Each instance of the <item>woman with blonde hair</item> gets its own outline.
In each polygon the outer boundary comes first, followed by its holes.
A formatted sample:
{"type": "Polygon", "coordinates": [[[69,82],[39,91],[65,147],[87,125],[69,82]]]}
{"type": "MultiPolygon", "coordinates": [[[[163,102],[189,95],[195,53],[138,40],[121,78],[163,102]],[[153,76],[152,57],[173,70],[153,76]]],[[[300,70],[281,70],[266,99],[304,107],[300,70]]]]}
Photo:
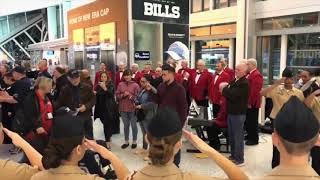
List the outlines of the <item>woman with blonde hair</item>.
{"type": "Polygon", "coordinates": [[[23,102],[22,109],[15,115],[19,117],[23,116],[23,121],[24,126],[20,133],[23,134],[26,139],[36,150],[42,154],[45,146],[47,145],[48,138],[51,130],[52,125],[53,113],[53,107],[48,95],[51,91],[52,87],[52,79],[45,77],[40,77],[36,79],[34,90],[29,93],[23,102]]]}

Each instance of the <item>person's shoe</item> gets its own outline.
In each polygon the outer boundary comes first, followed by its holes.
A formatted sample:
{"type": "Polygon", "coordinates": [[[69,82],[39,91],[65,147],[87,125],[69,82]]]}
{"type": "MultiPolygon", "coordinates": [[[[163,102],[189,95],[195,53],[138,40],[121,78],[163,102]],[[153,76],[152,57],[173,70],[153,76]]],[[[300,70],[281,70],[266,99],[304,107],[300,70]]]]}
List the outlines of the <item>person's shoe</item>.
{"type": "Polygon", "coordinates": [[[248,142],[247,140],[245,144],[248,146],[251,146],[258,145],[258,142],[256,142],[248,140],[248,142]]]}
{"type": "Polygon", "coordinates": [[[231,156],[230,156],[227,158],[231,161],[235,161],[235,159],[231,156]]]}
{"type": "Polygon", "coordinates": [[[239,166],[237,167],[241,167],[245,166],[245,162],[243,161],[244,162],[239,162],[235,161],[235,163],[234,161],[235,165],[239,166]]]}
{"type": "Polygon", "coordinates": [[[137,148],[137,144],[132,144],[131,147],[131,149],[136,149],[137,148]]]}
{"type": "Polygon", "coordinates": [[[129,143],[127,144],[123,144],[121,147],[121,149],[125,149],[129,147],[129,143]]]}

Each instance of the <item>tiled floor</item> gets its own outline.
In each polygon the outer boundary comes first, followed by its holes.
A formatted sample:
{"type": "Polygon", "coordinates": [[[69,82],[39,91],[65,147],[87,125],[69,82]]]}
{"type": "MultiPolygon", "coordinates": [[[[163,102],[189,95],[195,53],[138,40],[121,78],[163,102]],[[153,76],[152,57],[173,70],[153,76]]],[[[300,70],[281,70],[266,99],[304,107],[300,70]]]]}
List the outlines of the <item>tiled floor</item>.
{"type": "MultiPolygon", "coordinates": [[[[271,135],[260,134],[260,145],[251,147],[245,145],[245,157],[246,165],[241,168],[247,175],[251,177],[255,177],[260,176],[265,174],[271,170],[271,162],[272,152],[271,135]]],[[[186,149],[192,147],[188,142],[184,142],[184,146],[182,151],[182,155],[181,168],[185,171],[193,171],[198,173],[204,175],[219,177],[225,178],[226,176],[222,170],[212,161],[209,159],[199,159],[195,158],[192,154],[186,153],[186,149]]],[[[138,170],[146,165],[141,156],[134,155],[134,151],[129,148],[127,150],[123,150],[119,147],[123,144],[123,135],[122,131],[120,135],[116,135],[112,137],[112,152],[113,152],[120,157],[130,170],[138,170]]],[[[98,119],[94,123],[94,133],[95,139],[104,139],[103,128],[102,124],[98,119]]],[[[141,147],[142,141],[142,136],[139,130],[138,139],[139,147],[141,147]]],[[[227,156],[230,154],[225,154],[223,155],[227,156]]]]}

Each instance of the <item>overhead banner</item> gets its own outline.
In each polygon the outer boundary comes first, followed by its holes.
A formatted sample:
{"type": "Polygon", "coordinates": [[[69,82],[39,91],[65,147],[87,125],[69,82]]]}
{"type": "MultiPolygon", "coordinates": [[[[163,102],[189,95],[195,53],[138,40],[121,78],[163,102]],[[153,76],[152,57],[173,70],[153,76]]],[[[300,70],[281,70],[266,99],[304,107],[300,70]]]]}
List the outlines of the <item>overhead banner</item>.
{"type": "Polygon", "coordinates": [[[189,24],[189,0],[133,0],[132,7],[133,5],[132,16],[133,14],[133,19],[138,20],[153,21],[170,23],[181,24],[189,24]]]}
{"type": "Polygon", "coordinates": [[[168,50],[169,46],[173,43],[177,41],[179,41],[186,45],[188,48],[189,46],[189,26],[187,25],[168,24],[163,24],[163,50],[166,51],[168,50]]]}

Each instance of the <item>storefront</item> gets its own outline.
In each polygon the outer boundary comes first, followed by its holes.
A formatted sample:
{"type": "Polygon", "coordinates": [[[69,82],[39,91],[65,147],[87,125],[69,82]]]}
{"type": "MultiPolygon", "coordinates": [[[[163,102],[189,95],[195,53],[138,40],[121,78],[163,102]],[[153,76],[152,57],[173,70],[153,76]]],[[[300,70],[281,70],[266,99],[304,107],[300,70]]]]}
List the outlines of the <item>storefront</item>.
{"type": "Polygon", "coordinates": [[[194,51],[194,57],[195,61],[199,59],[203,59],[206,63],[207,68],[212,72],[216,71],[215,70],[215,65],[219,59],[224,58],[229,60],[234,61],[235,51],[236,50],[235,46],[236,42],[235,43],[236,37],[236,26],[235,22],[230,24],[215,25],[199,27],[191,28],[190,32],[191,36],[191,41],[193,45],[191,50],[194,51]]]}
{"type": "Polygon", "coordinates": [[[116,3],[112,0],[98,0],[92,3],[72,10],[68,12],[69,50],[69,63],[72,67],[81,68],[87,68],[96,71],[100,62],[105,62],[110,70],[114,72],[115,66],[121,62],[127,64],[137,63],[142,66],[146,63],[150,63],[155,67],[158,61],[162,61],[166,58],[164,53],[168,48],[170,44],[176,41],[180,41],[188,45],[189,43],[189,2],[178,0],[139,0],[131,1],[121,0],[116,3]]]}
{"type": "Polygon", "coordinates": [[[92,74],[97,71],[101,62],[106,63],[110,71],[115,72],[116,58],[117,53],[125,52],[126,55],[128,51],[128,13],[127,2],[122,0],[115,3],[111,0],[97,0],[97,1],[75,9],[68,11],[68,27],[69,49],[69,66],[77,68],[87,68],[91,70],[92,74]]]}

